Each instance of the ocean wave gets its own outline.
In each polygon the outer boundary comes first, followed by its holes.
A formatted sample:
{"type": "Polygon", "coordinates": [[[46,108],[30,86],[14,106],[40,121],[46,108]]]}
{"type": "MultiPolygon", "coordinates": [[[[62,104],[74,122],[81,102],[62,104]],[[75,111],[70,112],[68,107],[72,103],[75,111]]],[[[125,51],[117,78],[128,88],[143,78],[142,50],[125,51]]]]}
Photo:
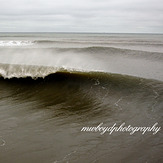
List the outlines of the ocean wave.
{"type": "MultiPolygon", "coordinates": [[[[47,48],[41,47],[35,47],[33,46],[29,48],[14,48],[14,50],[23,52],[24,51],[30,52],[35,50],[36,51],[46,51],[44,50],[51,52],[73,52],[78,53],[97,54],[110,54],[108,55],[114,54],[112,55],[118,54],[122,55],[137,56],[139,55],[140,57],[144,55],[147,57],[152,56],[156,57],[155,56],[159,57],[159,59],[163,57],[163,53],[159,52],[150,52],[142,50],[136,50],[120,48],[112,47],[100,46],[96,46],[78,47],[59,47],[45,47],[47,48]]],[[[14,44],[13,42],[13,46],[25,46],[32,45],[36,42],[32,41],[28,42],[24,41],[20,42],[18,40],[17,44],[14,44]]],[[[6,50],[8,49],[3,48],[6,50]]],[[[7,43],[6,46],[8,46],[7,43]]]]}
{"type": "MultiPolygon", "coordinates": [[[[87,79],[91,78],[94,79],[98,78],[107,79],[111,77],[117,78],[121,83],[123,79],[127,80],[132,80],[130,79],[139,80],[147,80],[156,81],[158,80],[150,79],[146,79],[141,77],[137,77],[129,75],[113,73],[109,72],[101,71],[87,71],[80,69],[69,68],[63,67],[42,66],[36,65],[27,65],[9,64],[0,64],[0,77],[4,78],[5,79],[11,79],[18,78],[16,79],[29,78],[34,79],[34,80],[42,78],[42,79],[46,78],[50,76],[52,77],[58,74],[74,75],[87,77],[87,79]]],[[[97,86],[99,83],[100,82],[96,82],[97,86]]]]}
{"type": "Polygon", "coordinates": [[[69,84],[71,84],[71,92],[73,88],[75,91],[76,89],[76,85],[80,86],[83,91],[87,91],[88,90],[84,87],[90,86],[88,87],[94,87],[99,88],[101,93],[105,92],[106,91],[110,91],[110,89],[114,89],[114,91],[117,95],[121,92],[122,93],[123,91],[123,96],[126,96],[126,90],[128,93],[132,93],[135,91],[140,93],[143,89],[144,92],[149,92],[149,91],[157,97],[163,94],[163,82],[157,80],[151,79],[146,79],[144,78],[127,75],[110,73],[106,72],[94,71],[86,71],[71,69],[67,69],[62,67],[58,68],[53,67],[39,66],[16,65],[11,65],[3,64],[5,65],[0,64],[0,81],[7,81],[25,84],[29,85],[33,83],[38,83],[42,82],[43,85],[44,83],[46,87],[50,92],[52,87],[57,83],[61,85],[63,85],[60,83],[64,83],[66,87],[68,87],[69,90],[69,84]],[[132,89],[132,92],[128,91],[132,89]]]}
{"type": "Polygon", "coordinates": [[[124,40],[99,40],[101,39],[95,40],[84,40],[70,39],[72,40],[68,39],[69,40],[63,39],[65,40],[35,40],[34,43],[39,44],[58,43],[70,43],[77,44],[75,43],[80,44],[88,44],[92,45],[90,44],[101,45],[110,45],[119,44],[126,45],[124,44],[137,45],[141,45],[145,46],[143,45],[151,46],[153,45],[158,46],[162,46],[163,44],[162,42],[156,42],[139,40],[132,40],[128,41],[124,40]]]}
{"type": "Polygon", "coordinates": [[[43,43],[41,44],[46,43],[63,43],[63,41],[59,41],[51,40],[34,40],[33,42],[37,44],[40,44],[43,43]]]}
{"type": "Polygon", "coordinates": [[[8,47],[21,46],[27,46],[32,45],[35,43],[31,41],[18,41],[12,40],[14,41],[10,40],[12,41],[0,41],[0,48],[1,46],[4,47],[8,47]]]}
{"type": "Polygon", "coordinates": [[[37,44],[47,44],[49,45],[55,43],[69,43],[65,41],[46,40],[33,40],[29,41],[25,40],[11,40],[9,41],[0,41],[0,47],[4,47],[4,49],[10,47],[14,47],[15,50],[20,51],[25,51],[40,50],[38,51],[44,50],[52,52],[54,51],[61,52],[69,52],[80,53],[99,54],[120,55],[134,56],[138,57],[137,56],[141,58],[144,57],[157,60],[163,59],[163,53],[159,52],[151,52],[143,50],[137,50],[125,48],[116,47],[109,45],[111,46],[106,46],[102,44],[95,46],[97,45],[93,45],[89,44],[83,47],[55,47],[51,46],[47,47],[41,46],[43,47],[38,47],[37,44]],[[30,48],[25,48],[28,46],[30,46],[30,48]],[[23,47],[21,50],[20,47],[23,47]],[[16,49],[17,48],[19,49],[16,49]]]}
{"type": "Polygon", "coordinates": [[[65,66],[59,67],[45,66],[31,65],[27,65],[9,64],[0,64],[0,75],[1,77],[10,79],[13,78],[22,78],[31,77],[33,79],[41,78],[45,78],[47,76],[51,74],[53,74],[57,72],[61,72],[76,73],[82,73],[86,72],[86,71],[78,69],[69,68],[63,67],[65,66]]]}

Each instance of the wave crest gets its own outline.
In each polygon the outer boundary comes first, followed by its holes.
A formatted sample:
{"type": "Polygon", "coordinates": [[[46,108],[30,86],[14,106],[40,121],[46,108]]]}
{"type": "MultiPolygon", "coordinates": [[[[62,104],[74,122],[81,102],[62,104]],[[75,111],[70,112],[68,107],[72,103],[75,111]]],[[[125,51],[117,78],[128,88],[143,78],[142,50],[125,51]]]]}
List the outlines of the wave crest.
{"type": "Polygon", "coordinates": [[[71,68],[61,67],[43,66],[33,65],[25,65],[7,64],[0,64],[0,75],[1,77],[10,79],[13,78],[22,78],[31,77],[33,79],[41,78],[45,78],[47,76],[51,74],[53,74],[57,72],[67,72],[71,73],[80,72],[84,72],[83,70],[79,70],[71,68]]]}

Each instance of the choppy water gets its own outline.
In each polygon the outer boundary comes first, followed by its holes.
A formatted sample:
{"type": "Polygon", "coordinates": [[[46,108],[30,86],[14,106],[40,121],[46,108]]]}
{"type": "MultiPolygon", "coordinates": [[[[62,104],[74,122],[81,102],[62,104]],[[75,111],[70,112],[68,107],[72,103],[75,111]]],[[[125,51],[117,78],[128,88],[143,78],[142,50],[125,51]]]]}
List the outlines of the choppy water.
{"type": "Polygon", "coordinates": [[[162,162],[163,136],[162,130],[154,135],[150,132],[143,135],[140,131],[132,135],[126,132],[115,132],[111,134],[107,133],[102,135],[98,132],[81,132],[82,127],[87,126],[97,126],[103,122],[104,126],[111,126],[115,123],[120,126],[124,121],[126,125],[137,126],[151,126],[157,122],[158,126],[162,127],[163,123],[163,35],[123,34],[83,34],[49,33],[43,34],[39,33],[21,34],[1,33],[0,36],[0,135],[0,162],[10,163],[11,162],[29,162],[62,163],[66,162],[79,163],[84,163],[133,162],[162,162]]]}

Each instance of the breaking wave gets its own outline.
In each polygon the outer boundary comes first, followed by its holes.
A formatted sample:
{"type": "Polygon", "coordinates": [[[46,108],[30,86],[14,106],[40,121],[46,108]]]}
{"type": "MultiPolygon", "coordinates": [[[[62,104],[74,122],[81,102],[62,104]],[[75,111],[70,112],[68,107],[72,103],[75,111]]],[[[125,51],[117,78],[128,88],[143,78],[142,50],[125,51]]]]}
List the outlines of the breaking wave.
{"type": "Polygon", "coordinates": [[[31,41],[0,41],[0,48],[1,46],[4,47],[9,47],[12,46],[10,47],[19,46],[27,46],[32,45],[35,43],[31,41]]]}
{"type": "Polygon", "coordinates": [[[21,65],[11,64],[13,65],[7,64],[0,64],[0,75],[1,77],[10,79],[11,78],[23,78],[30,77],[34,79],[40,78],[44,78],[49,75],[58,72],[67,72],[72,73],[83,72],[82,70],[72,69],[67,69],[64,67],[58,67],[44,66],[28,65],[21,65]]]}
{"type": "Polygon", "coordinates": [[[152,79],[147,79],[139,77],[131,76],[132,75],[116,74],[103,71],[86,71],[81,69],[77,69],[62,67],[43,66],[33,65],[27,65],[7,64],[0,64],[0,78],[7,79],[33,79],[35,80],[40,79],[44,79],[48,78],[53,79],[54,77],[58,80],[57,78],[59,77],[63,78],[68,76],[71,77],[80,78],[81,82],[83,80],[83,78],[87,80],[93,80],[95,81],[95,85],[98,85],[102,82],[99,82],[99,78],[101,81],[110,82],[112,79],[114,83],[115,82],[118,81],[118,83],[124,83],[131,81],[135,83],[137,86],[137,84],[142,82],[143,81],[150,81],[156,83],[162,83],[161,86],[163,83],[160,81],[159,81],[152,79]]]}

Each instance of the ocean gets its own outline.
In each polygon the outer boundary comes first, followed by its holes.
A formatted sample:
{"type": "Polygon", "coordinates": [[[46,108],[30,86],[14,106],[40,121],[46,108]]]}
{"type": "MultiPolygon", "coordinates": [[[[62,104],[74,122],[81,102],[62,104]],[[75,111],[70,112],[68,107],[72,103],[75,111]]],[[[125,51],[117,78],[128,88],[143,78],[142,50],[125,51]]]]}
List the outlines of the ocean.
{"type": "Polygon", "coordinates": [[[163,34],[124,34],[92,33],[0,33],[0,162],[5,163],[69,163],[132,163],[159,163],[163,162],[163,134],[162,130],[163,122],[163,34]],[[115,126],[119,127],[119,130],[110,132],[115,126]],[[157,132],[153,133],[155,128],[160,128],[157,132]],[[108,130],[104,134],[104,128],[108,130]],[[122,127],[126,127],[123,131],[122,127]],[[133,129],[137,129],[133,133],[133,129]]]}

